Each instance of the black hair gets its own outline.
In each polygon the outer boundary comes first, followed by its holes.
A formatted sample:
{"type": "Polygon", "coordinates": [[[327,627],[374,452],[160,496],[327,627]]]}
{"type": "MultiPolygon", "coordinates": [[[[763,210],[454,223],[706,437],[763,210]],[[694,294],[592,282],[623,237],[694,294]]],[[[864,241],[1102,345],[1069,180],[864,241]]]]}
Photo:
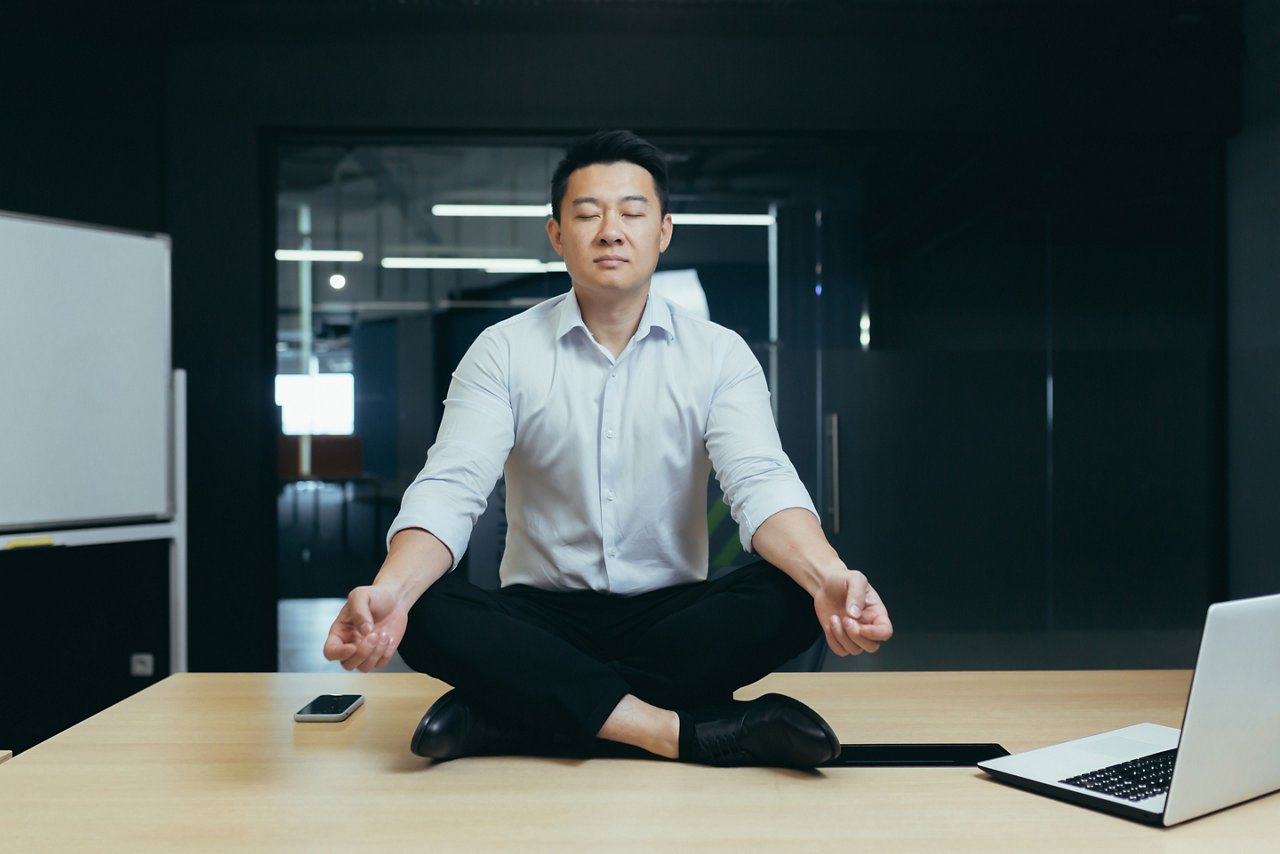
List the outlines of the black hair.
{"type": "Polygon", "coordinates": [[[554,171],[551,182],[552,217],[559,223],[563,198],[567,191],[570,175],[578,169],[597,164],[607,164],[625,161],[636,164],[651,174],[659,199],[661,212],[664,216],[668,211],[669,198],[667,168],[662,154],[655,146],[629,130],[602,130],[572,145],[554,171]]]}

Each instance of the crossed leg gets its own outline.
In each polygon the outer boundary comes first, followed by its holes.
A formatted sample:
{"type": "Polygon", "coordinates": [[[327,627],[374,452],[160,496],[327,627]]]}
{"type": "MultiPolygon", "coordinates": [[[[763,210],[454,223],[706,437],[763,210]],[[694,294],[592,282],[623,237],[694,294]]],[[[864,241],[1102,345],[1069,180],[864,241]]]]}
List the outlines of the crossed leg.
{"type": "Polygon", "coordinates": [[[425,593],[413,610],[400,654],[412,667],[455,685],[480,711],[513,727],[550,737],[576,750],[590,749],[597,737],[638,747],[674,759],[679,753],[679,719],[675,711],[727,700],[735,689],[758,679],[810,645],[820,634],[809,597],[777,569],[761,561],[720,579],[624,598],[588,592],[557,593],[521,587],[486,592],[451,574],[425,593]]]}

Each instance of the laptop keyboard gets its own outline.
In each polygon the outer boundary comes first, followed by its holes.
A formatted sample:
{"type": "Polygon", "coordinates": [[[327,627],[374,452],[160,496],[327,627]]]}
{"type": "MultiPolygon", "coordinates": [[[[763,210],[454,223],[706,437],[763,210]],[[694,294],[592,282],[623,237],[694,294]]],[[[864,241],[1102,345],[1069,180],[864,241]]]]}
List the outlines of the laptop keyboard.
{"type": "Polygon", "coordinates": [[[1062,783],[1133,801],[1140,801],[1154,796],[1167,794],[1171,781],[1177,749],[1171,749],[1062,780],[1062,783]]]}

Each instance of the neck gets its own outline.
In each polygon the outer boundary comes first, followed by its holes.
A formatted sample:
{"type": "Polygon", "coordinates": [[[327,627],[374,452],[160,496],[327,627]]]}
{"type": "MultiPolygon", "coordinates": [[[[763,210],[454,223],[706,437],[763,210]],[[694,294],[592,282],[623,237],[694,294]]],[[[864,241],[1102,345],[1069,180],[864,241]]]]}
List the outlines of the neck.
{"type": "Polygon", "coordinates": [[[621,295],[616,299],[595,299],[580,292],[576,292],[580,310],[585,324],[595,340],[603,346],[616,358],[620,355],[637,330],[646,305],[649,290],[647,286],[637,293],[621,295]]]}

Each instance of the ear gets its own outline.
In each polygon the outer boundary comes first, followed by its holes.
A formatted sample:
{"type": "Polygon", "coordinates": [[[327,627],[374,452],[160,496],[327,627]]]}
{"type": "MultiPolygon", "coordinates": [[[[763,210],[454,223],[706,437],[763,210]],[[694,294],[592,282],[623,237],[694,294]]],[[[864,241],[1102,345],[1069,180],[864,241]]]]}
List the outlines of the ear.
{"type": "Polygon", "coordinates": [[[564,255],[561,237],[561,230],[559,222],[553,218],[549,218],[546,225],[547,234],[551,245],[556,253],[561,257],[564,255]]]}
{"type": "Polygon", "coordinates": [[[663,216],[663,221],[660,232],[660,253],[665,252],[671,241],[673,234],[673,218],[669,212],[663,216]]]}

